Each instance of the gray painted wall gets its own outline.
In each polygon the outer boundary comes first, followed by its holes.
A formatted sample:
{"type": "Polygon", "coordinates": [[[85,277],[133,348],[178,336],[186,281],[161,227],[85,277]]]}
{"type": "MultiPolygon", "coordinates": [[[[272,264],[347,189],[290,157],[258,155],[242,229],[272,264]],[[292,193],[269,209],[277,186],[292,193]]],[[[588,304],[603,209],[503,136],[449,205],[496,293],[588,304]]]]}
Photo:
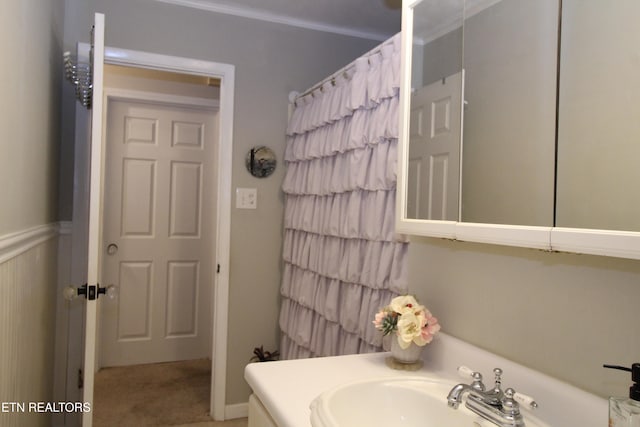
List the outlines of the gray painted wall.
{"type": "MultiPolygon", "coordinates": [[[[0,69],[0,127],[2,134],[0,141],[0,240],[7,235],[57,221],[60,130],[60,115],[64,0],[41,1],[37,0],[5,0],[0,5],[0,55],[3,59],[0,69]]],[[[53,401],[54,366],[53,361],[54,350],[58,239],[52,238],[0,264],[0,348],[0,401],[6,402],[53,401]]],[[[0,425],[50,426],[52,422],[52,414],[38,413],[2,413],[0,417],[0,425]]]]}
{"type": "Polygon", "coordinates": [[[640,298],[640,261],[595,256],[545,252],[529,249],[459,242],[416,237],[411,239],[409,263],[410,288],[440,321],[443,331],[512,360],[560,379],[603,397],[614,395],[624,396],[628,394],[628,374],[602,369],[602,363],[630,365],[640,360],[640,335],[638,331],[638,302],[640,298]]]}
{"type": "MultiPolygon", "coordinates": [[[[231,254],[227,394],[227,404],[247,402],[249,389],[243,379],[243,369],[252,356],[253,348],[262,345],[270,351],[278,347],[279,288],[281,277],[281,260],[283,209],[281,186],[284,175],[283,158],[288,109],[288,93],[293,90],[303,90],[342,67],[375,46],[378,42],[330,34],[207,12],[145,0],[67,0],[67,22],[64,42],[70,48],[78,41],[88,41],[88,26],[94,12],[103,12],[106,17],[106,44],[110,46],[233,64],[236,68],[234,141],[232,187],[234,195],[236,187],[253,187],[258,189],[258,210],[232,210],[231,227],[231,254]],[[260,180],[249,175],[244,166],[245,153],[254,145],[266,145],[274,149],[280,165],[272,177],[260,180]]],[[[68,184],[62,191],[72,191],[68,184]]]]}
{"type": "Polygon", "coordinates": [[[60,89],[62,56],[63,0],[43,2],[34,0],[10,0],[2,3],[0,18],[0,43],[3,60],[0,69],[0,126],[3,133],[0,143],[0,205],[0,236],[44,224],[55,222],[58,218],[58,168],[60,133],[60,89]]]}
{"type": "Polygon", "coordinates": [[[422,86],[426,86],[439,80],[457,73],[463,68],[463,32],[462,28],[458,28],[428,43],[423,47],[422,68],[423,75],[422,80],[422,86]]]}

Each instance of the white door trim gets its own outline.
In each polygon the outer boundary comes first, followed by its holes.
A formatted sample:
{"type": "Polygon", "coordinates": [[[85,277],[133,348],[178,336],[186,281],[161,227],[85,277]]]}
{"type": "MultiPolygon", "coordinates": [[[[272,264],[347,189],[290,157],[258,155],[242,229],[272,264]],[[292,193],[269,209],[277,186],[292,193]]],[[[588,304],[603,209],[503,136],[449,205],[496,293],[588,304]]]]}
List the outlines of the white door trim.
{"type": "MultiPolygon", "coordinates": [[[[155,103],[178,106],[189,106],[213,109],[217,109],[221,106],[219,100],[186,96],[128,89],[104,86],[104,97],[103,108],[107,108],[109,99],[113,100],[136,101],[155,103]]],[[[105,110],[104,117],[105,120],[107,113],[105,110]]]]}
{"type": "MultiPolygon", "coordinates": [[[[212,77],[220,79],[219,126],[217,196],[216,257],[215,262],[220,266],[219,273],[215,275],[214,283],[213,302],[212,373],[210,412],[215,420],[224,420],[226,400],[227,328],[229,289],[230,218],[231,210],[231,187],[235,66],[228,64],[109,47],[105,47],[105,63],[119,65],[168,71],[212,77]]],[[[89,49],[88,45],[80,43],[80,48],[89,49]]]]}

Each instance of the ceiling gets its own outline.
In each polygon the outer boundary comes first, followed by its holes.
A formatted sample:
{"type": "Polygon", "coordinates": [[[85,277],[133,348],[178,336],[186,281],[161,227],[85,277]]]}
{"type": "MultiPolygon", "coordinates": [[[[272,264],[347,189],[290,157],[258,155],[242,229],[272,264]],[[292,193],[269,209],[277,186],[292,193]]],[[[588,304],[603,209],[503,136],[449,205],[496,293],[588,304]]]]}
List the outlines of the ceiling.
{"type": "Polygon", "coordinates": [[[401,30],[401,0],[157,0],[157,1],[250,18],[258,19],[283,24],[381,41],[385,40],[401,30]]]}

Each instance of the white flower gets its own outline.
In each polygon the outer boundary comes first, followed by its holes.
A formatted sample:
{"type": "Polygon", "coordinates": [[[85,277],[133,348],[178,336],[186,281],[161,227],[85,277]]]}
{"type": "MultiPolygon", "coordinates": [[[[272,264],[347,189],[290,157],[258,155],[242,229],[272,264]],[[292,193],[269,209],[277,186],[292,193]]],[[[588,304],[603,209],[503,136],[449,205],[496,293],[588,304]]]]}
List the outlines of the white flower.
{"type": "Polygon", "coordinates": [[[389,307],[392,310],[401,315],[403,315],[406,313],[414,313],[419,306],[419,304],[415,298],[411,295],[405,295],[396,297],[390,302],[389,307]]]}
{"type": "MultiPolygon", "coordinates": [[[[422,325],[424,324],[424,316],[417,316],[413,313],[405,313],[400,316],[397,327],[398,340],[400,347],[404,349],[408,348],[413,341],[420,341],[422,325]]],[[[423,345],[427,343],[415,342],[419,345],[423,345]]]]}

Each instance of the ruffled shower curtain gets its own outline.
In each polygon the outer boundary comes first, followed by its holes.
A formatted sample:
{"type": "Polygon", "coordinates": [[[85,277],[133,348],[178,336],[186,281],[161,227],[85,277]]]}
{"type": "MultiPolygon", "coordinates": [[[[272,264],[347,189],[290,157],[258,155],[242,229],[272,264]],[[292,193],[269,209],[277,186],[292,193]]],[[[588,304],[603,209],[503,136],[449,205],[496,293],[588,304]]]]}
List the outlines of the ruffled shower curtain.
{"type": "Polygon", "coordinates": [[[396,35],[369,54],[357,59],[347,70],[322,84],[320,88],[297,100],[287,131],[287,145],[284,159],[287,167],[283,188],[286,197],[283,252],[284,268],[281,290],[282,302],[279,322],[281,331],[281,356],[287,359],[380,351],[382,344],[382,334],[375,330],[372,321],[376,312],[398,294],[407,292],[406,258],[408,243],[394,232],[397,147],[400,38],[396,35]]]}

